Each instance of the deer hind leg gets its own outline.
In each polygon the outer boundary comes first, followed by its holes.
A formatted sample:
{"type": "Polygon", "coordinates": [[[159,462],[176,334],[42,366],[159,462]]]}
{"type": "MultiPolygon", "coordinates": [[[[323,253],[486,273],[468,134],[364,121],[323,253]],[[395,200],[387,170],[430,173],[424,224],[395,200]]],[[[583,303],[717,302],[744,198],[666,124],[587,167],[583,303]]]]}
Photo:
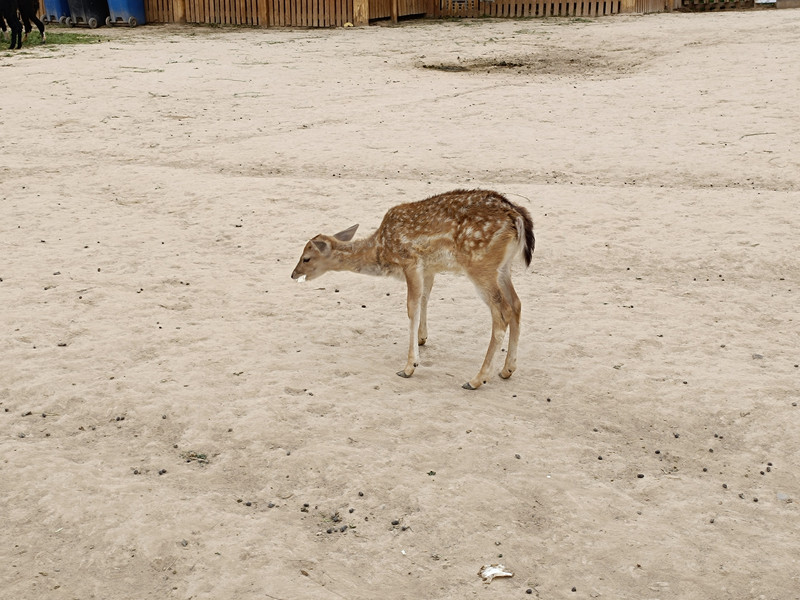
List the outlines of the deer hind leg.
{"type": "Polygon", "coordinates": [[[509,378],[516,369],[518,343],[520,334],[521,302],[511,282],[510,273],[501,273],[500,278],[500,287],[506,301],[509,305],[511,309],[509,327],[509,338],[508,351],[504,366],[499,375],[505,379],[509,378]]]}
{"type": "Polygon", "coordinates": [[[427,325],[427,307],[431,291],[434,281],[434,273],[425,273],[423,280],[423,288],[421,300],[420,315],[420,319],[418,331],[418,345],[421,346],[425,344],[428,336],[427,325]]]}
{"type": "Polygon", "coordinates": [[[496,280],[484,285],[477,281],[475,283],[482,297],[490,308],[492,319],[492,331],[490,341],[484,361],[478,374],[472,379],[461,387],[471,390],[477,389],[482,385],[487,382],[494,358],[503,341],[513,311],[496,280]]]}
{"type": "Polygon", "coordinates": [[[408,358],[405,368],[401,371],[397,372],[397,375],[407,378],[412,376],[420,361],[418,343],[418,336],[421,320],[422,301],[424,281],[423,274],[421,267],[413,266],[406,269],[405,273],[407,285],[407,306],[409,321],[409,337],[408,358]]]}

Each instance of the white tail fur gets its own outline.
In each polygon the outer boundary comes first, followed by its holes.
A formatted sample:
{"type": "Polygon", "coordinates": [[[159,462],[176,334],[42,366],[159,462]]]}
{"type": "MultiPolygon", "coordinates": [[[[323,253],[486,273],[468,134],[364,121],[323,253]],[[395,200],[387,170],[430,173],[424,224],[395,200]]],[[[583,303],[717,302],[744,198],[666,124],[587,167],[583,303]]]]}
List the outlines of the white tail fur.
{"type": "Polygon", "coordinates": [[[533,223],[527,210],[512,203],[497,192],[482,190],[469,191],[457,190],[416,202],[395,206],[388,211],[378,229],[366,239],[351,242],[358,224],[332,236],[318,235],[308,242],[292,275],[293,279],[313,279],[328,271],[350,271],[378,275],[391,275],[405,278],[407,285],[407,308],[410,321],[408,357],[405,368],[396,374],[410,378],[419,363],[419,346],[427,342],[427,305],[436,273],[448,271],[466,273],[492,312],[492,334],[484,361],[478,374],[462,387],[475,390],[487,381],[494,357],[504,338],[506,329],[510,329],[508,351],[500,376],[507,379],[515,371],[520,327],[521,303],[511,282],[511,263],[520,253],[528,266],[534,247],[533,223]]]}

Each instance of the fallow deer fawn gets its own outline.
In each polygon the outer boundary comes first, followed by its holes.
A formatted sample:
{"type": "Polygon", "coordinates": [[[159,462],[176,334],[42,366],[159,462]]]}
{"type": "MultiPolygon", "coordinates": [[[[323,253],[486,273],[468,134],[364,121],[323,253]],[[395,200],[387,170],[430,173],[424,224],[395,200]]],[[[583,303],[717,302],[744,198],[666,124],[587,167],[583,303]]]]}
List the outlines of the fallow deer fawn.
{"type": "Polygon", "coordinates": [[[511,282],[511,265],[516,255],[523,254],[526,266],[530,264],[535,242],[531,217],[526,209],[515,205],[497,192],[482,190],[469,191],[457,190],[416,202],[399,205],[389,209],[376,232],[363,240],[351,241],[359,225],[353,226],[332,236],[318,235],[308,242],[291,276],[296,280],[313,279],[328,271],[350,271],[375,275],[390,275],[406,279],[407,285],[407,308],[410,321],[408,356],[406,367],[397,373],[401,377],[410,377],[420,362],[418,346],[427,342],[427,305],[436,272],[463,272],[468,276],[492,312],[492,334],[484,361],[478,374],[462,387],[473,390],[487,382],[493,359],[504,338],[506,329],[510,327],[508,351],[500,377],[509,378],[515,370],[520,327],[521,302],[511,282]]]}

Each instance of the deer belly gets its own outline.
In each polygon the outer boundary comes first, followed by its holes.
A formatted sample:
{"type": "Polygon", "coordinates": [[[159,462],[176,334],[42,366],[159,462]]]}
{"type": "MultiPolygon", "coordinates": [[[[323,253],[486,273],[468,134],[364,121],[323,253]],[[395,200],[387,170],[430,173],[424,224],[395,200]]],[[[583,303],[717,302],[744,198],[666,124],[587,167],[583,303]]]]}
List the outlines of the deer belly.
{"type": "Polygon", "coordinates": [[[448,250],[442,249],[428,254],[423,257],[423,261],[426,270],[438,272],[459,272],[463,270],[454,253],[448,250]]]}

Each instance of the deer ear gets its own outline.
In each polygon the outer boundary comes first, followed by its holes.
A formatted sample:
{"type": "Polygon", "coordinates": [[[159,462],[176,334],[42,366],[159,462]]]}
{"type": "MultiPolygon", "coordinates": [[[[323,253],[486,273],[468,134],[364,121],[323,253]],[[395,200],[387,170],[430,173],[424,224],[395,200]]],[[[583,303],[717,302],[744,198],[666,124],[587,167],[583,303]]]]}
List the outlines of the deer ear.
{"type": "Polygon", "coordinates": [[[311,242],[317,249],[321,253],[326,256],[330,254],[331,248],[330,250],[330,245],[326,240],[322,239],[315,239],[317,238],[311,240],[311,242]]]}
{"type": "Polygon", "coordinates": [[[355,234],[357,229],[359,225],[357,224],[347,229],[342,231],[332,236],[336,239],[340,241],[346,242],[351,240],[355,234]]]}

